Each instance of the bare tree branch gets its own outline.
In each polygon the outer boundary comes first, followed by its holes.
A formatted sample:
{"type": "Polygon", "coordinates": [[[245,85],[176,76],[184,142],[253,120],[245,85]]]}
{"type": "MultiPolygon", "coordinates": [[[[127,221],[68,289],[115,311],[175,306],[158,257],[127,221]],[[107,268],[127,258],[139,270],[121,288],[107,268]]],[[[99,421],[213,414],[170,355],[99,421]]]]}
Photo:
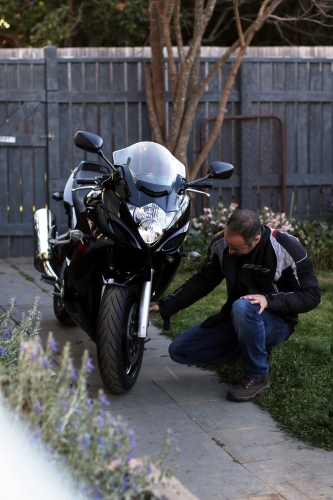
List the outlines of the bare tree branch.
{"type": "Polygon", "coordinates": [[[203,0],[198,0],[197,7],[195,12],[196,16],[195,20],[194,33],[190,47],[183,64],[181,64],[178,81],[176,96],[174,103],[172,119],[171,118],[170,132],[167,141],[168,148],[172,151],[175,149],[181,125],[183,115],[186,103],[186,99],[191,71],[196,54],[199,57],[202,37],[206,28],[215,6],[216,0],[208,0],[206,7],[203,11],[203,0]]]}
{"type": "Polygon", "coordinates": [[[163,32],[164,39],[167,50],[168,58],[169,72],[171,87],[172,99],[175,100],[177,85],[177,74],[174,56],[173,53],[172,43],[170,29],[170,20],[174,9],[175,3],[174,1],[164,0],[163,6],[161,9],[161,17],[163,32]]]}
{"type": "Polygon", "coordinates": [[[194,164],[191,171],[191,178],[194,179],[198,172],[204,160],[208,154],[216,139],[220,131],[223,121],[227,102],[230,92],[235,80],[236,75],[247,49],[251,42],[255,34],[261,27],[268,17],[283,0],[273,0],[269,6],[270,0],[265,0],[259,10],[257,18],[247,30],[245,38],[245,45],[241,47],[233,64],[222,94],[218,109],[217,117],[213,129],[210,134],[207,141],[194,164]]]}
{"type": "Polygon", "coordinates": [[[280,25],[277,21],[271,21],[267,20],[268,23],[270,23],[275,26],[275,27],[278,32],[280,37],[287,45],[291,46],[295,45],[286,37],[285,37],[280,25]]]}
{"type": "Polygon", "coordinates": [[[245,45],[244,35],[243,32],[240,20],[238,5],[238,0],[234,0],[234,12],[237,29],[238,34],[240,42],[240,46],[243,48],[245,45]]]}
{"type": "Polygon", "coordinates": [[[185,57],[181,32],[180,19],[179,21],[180,7],[180,0],[176,0],[176,5],[174,10],[173,21],[174,30],[176,39],[177,46],[179,59],[181,65],[185,64],[185,57]]]}
{"type": "MultiPolygon", "coordinates": [[[[203,162],[220,132],[224,117],[229,96],[235,81],[236,76],[247,49],[256,34],[267,21],[274,25],[282,40],[290,44],[279,23],[287,21],[286,25],[289,30],[298,30],[292,23],[301,20],[313,22],[324,25],[322,17],[329,19],[333,8],[331,0],[309,0],[310,4],[300,2],[299,16],[282,17],[274,14],[277,8],[284,0],[261,0],[257,13],[252,19],[251,14],[241,15],[241,6],[249,4],[252,0],[225,0],[194,0],[192,39],[185,54],[181,30],[180,17],[180,0],[151,0],[163,5],[161,12],[164,40],[167,49],[169,60],[168,70],[171,83],[173,102],[172,115],[169,134],[165,142],[166,147],[178,158],[186,164],[186,151],[198,104],[205,88],[230,57],[235,54],[235,58],[231,64],[231,69],[221,94],[216,121],[207,141],[199,155],[189,174],[191,179],[195,178],[203,162]],[[228,19],[229,23],[235,21],[238,35],[237,39],[226,49],[224,53],[209,70],[207,75],[199,81],[200,51],[203,40],[212,40],[226,27],[222,25],[228,19]],[[209,37],[203,38],[208,25],[212,18],[213,11],[218,3],[223,6],[227,6],[212,30],[209,37]],[[176,65],[172,45],[170,20],[172,15],[174,34],[176,39],[179,59],[179,71],[176,65]],[[229,21],[231,7],[235,10],[233,18],[229,21]],[[245,22],[249,23],[248,28],[244,30],[245,22]]],[[[157,111],[151,101],[148,108],[149,115],[152,125],[154,136],[160,142],[163,137],[157,118],[157,111]]],[[[147,74],[147,99],[153,99],[151,96],[154,82],[151,75],[147,74]]]]}
{"type": "MultiPolygon", "coordinates": [[[[220,30],[219,29],[222,24],[225,20],[226,19],[229,12],[233,10],[232,6],[224,9],[223,13],[219,18],[213,29],[211,30],[210,35],[209,37],[201,39],[203,43],[210,43],[217,39],[217,38],[228,28],[224,27],[220,30]]],[[[233,19],[229,19],[228,26],[233,22],[233,19]]]]}
{"type": "Polygon", "coordinates": [[[156,112],[154,105],[154,99],[152,79],[152,70],[145,64],[144,64],[146,79],[147,106],[148,113],[149,119],[151,125],[152,131],[155,141],[160,144],[165,145],[164,139],[158,120],[156,112]]]}
{"type": "Polygon", "coordinates": [[[294,17],[292,18],[290,17],[282,18],[278,16],[273,15],[269,15],[270,19],[275,19],[273,20],[279,21],[284,23],[289,22],[293,22],[302,20],[302,19],[312,23],[318,24],[325,27],[332,27],[332,25],[330,24],[326,24],[322,21],[315,19],[309,17],[309,18],[304,19],[303,17],[301,18],[294,17]]]}

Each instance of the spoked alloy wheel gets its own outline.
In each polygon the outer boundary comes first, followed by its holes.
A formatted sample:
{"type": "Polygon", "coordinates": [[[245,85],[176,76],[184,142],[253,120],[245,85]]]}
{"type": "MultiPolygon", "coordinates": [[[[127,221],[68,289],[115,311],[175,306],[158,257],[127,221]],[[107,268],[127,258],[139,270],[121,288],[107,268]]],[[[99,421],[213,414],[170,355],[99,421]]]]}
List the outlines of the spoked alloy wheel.
{"type": "Polygon", "coordinates": [[[103,382],[109,390],[115,393],[122,393],[134,386],[140,371],[142,361],[144,346],[144,339],[137,337],[138,329],[139,307],[140,299],[137,287],[123,287],[111,286],[106,288],[101,303],[98,317],[96,342],[97,346],[97,354],[99,369],[103,382]]]}
{"type": "Polygon", "coordinates": [[[140,356],[140,347],[142,343],[137,334],[138,329],[139,306],[137,302],[133,303],[129,312],[126,331],[126,342],[123,343],[123,360],[125,371],[127,376],[131,377],[136,368],[136,366],[140,356]]]}

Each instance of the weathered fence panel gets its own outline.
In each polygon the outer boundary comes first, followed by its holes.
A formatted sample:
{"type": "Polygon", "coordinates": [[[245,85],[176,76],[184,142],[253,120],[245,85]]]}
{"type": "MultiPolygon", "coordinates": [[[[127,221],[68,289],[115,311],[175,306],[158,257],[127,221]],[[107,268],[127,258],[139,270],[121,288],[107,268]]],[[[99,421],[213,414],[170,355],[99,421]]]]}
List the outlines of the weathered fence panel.
{"type": "MultiPolygon", "coordinates": [[[[71,170],[83,159],[93,157],[74,147],[73,138],[76,131],[85,129],[103,135],[105,154],[110,158],[113,151],[142,140],[152,140],[146,104],[144,63],[149,62],[149,49],[59,49],[48,47],[44,49],[0,49],[0,171],[4,194],[0,199],[1,220],[0,229],[0,255],[32,255],[32,214],[35,209],[48,206],[56,213],[59,226],[66,223],[59,203],[52,200],[52,192],[62,190],[71,170]]],[[[283,121],[285,132],[285,159],[286,163],[285,184],[287,213],[303,217],[331,216],[333,176],[332,125],[333,86],[332,81],[333,48],[251,48],[244,60],[229,98],[226,115],[276,115],[283,121]]],[[[224,122],[221,132],[207,160],[219,159],[235,163],[235,175],[225,183],[217,182],[211,198],[214,205],[221,197],[226,204],[233,200],[242,207],[256,209],[268,204],[277,211],[282,208],[281,187],[282,183],[280,138],[275,121],[239,121],[229,119],[224,122]]],[[[231,66],[228,62],[210,83],[199,103],[188,148],[189,165],[193,162],[200,148],[200,128],[203,121],[216,115],[218,102],[231,66]]],[[[205,75],[223,49],[207,48],[202,50],[200,74],[205,75]]],[[[168,91],[166,110],[171,115],[171,97],[168,91]]]]}
{"type": "Polygon", "coordinates": [[[47,203],[47,187],[46,183],[47,167],[47,143],[46,138],[47,132],[45,94],[45,80],[44,59],[6,59],[1,52],[0,61],[0,171],[2,190],[0,201],[1,218],[0,227],[0,255],[31,255],[33,251],[32,228],[32,216],[35,209],[47,203]]]}

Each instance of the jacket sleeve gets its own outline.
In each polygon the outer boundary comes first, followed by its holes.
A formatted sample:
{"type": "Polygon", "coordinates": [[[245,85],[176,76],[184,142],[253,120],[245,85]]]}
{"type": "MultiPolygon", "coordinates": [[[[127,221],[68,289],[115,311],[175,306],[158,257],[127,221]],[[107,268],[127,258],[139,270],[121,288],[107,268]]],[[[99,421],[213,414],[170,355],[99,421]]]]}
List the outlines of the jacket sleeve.
{"type": "Polygon", "coordinates": [[[305,249],[297,239],[285,233],[279,233],[276,237],[277,243],[280,247],[277,253],[277,270],[276,291],[267,295],[268,305],[268,310],[279,314],[295,314],[308,312],[316,307],[320,303],[321,297],[321,293],[318,282],[311,259],[308,257],[305,249]]]}
{"type": "Polygon", "coordinates": [[[199,270],[180,287],[168,296],[158,302],[160,309],[160,313],[163,319],[167,318],[179,311],[188,307],[212,291],[216,286],[220,284],[224,277],[222,272],[220,260],[218,255],[214,250],[215,245],[213,241],[210,245],[206,259],[204,263],[199,270]]]}

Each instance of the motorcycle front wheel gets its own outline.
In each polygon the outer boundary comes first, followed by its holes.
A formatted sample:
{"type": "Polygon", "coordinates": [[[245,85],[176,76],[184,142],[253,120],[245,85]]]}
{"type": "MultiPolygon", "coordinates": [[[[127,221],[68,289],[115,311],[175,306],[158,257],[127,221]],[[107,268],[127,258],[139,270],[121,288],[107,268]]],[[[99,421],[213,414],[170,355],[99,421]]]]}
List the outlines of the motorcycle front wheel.
{"type": "Polygon", "coordinates": [[[139,315],[140,299],[137,286],[127,287],[111,286],[106,288],[102,298],[98,315],[96,340],[98,365],[101,377],[106,387],[114,393],[122,393],[132,388],[136,381],[140,371],[142,361],[144,346],[144,339],[138,337],[138,321],[139,315]]]}

